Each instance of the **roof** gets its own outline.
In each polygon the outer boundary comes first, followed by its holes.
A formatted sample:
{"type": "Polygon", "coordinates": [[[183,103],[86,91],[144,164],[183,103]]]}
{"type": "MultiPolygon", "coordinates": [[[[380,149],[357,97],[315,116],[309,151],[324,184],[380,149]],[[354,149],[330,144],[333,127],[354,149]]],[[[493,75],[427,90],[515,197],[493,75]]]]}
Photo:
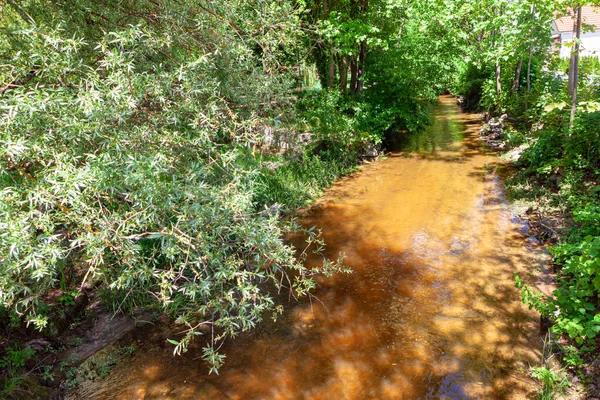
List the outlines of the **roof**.
{"type": "MultiPolygon", "coordinates": [[[[592,6],[582,6],[582,20],[583,24],[593,25],[595,28],[595,30],[600,30],[600,7],[592,6]]],[[[558,32],[572,32],[574,23],[573,19],[572,10],[570,10],[569,15],[556,19],[554,23],[558,32]]]]}

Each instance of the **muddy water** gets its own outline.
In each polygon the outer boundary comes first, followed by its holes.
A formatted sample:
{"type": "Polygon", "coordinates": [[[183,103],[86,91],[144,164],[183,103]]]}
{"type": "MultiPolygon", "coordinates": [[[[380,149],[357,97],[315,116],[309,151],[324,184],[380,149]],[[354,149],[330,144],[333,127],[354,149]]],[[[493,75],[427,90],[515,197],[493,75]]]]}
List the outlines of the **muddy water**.
{"type": "Polygon", "coordinates": [[[537,316],[521,304],[518,291],[514,287],[514,271],[531,279],[531,271],[544,265],[544,252],[513,223],[495,170],[497,159],[480,146],[477,136],[479,125],[475,116],[459,113],[452,97],[442,97],[433,112],[434,123],[423,135],[398,135],[396,144],[399,150],[383,161],[371,163],[352,176],[339,181],[302,217],[305,225],[322,227],[331,257],[343,252],[354,273],[321,280],[316,300],[290,304],[282,320],[226,344],[227,362],[218,376],[207,376],[206,367],[192,354],[173,359],[170,346],[142,332],[137,352],[128,363],[118,366],[107,380],[83,386],[78,393],[79,398],[244,399],[520,399],[529,396],[535,385],[526,378],[529,366],[539,362],[541,344],[537,316]]]}

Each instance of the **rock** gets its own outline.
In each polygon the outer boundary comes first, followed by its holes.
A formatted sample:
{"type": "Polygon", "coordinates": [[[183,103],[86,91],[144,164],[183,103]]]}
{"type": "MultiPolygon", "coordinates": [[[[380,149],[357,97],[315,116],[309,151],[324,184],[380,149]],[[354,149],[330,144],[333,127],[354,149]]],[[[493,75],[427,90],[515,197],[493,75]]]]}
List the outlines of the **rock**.
{"type": "Polygon", "coordinates": [[[367,145],[367,146],[363,151],[360,157],[365,158],[376,158],[379,154],[378,150],[373,146],[371,145],[367,145]]]}
{"type": "Polygon", "coordinates": [[[25,349],[26,348],[30,348],[38,352],[44,351],[50,344],[51,343],[46,340],[41,338],[39,339],[35,339],[31,340],[24,344],[25,349]]]}
{"type": "Polygon", "coordinates": [[[496,120],[497,119],[493,118],[489,120],[488,125],[492,130],[502,131],[504,128],[504,120],[500,119],[496,120]]]}
{"type": "Polygon", "coordinates": [[[503,139],[503,133],[501,132],[494,131],[494,132],[488,135],[488,140],[499,140],[503,139]]]}
{"type": "Polygon", "coordinates": [[[525,150],[529,147],[529,144],[523,144],[510,150],[504,157],[507,161],[512,162],[517,162],[520,158],[525,150]]]}
{"type": "Polygon", "coordinates": [[[506,113],[497,118],[491,117],[488,113],[484,113],[481,117],[485,122],[482,127],[480,131],[480,135],[485,142],[491,147],[498,149],[503,150],[505,149],[507,145],[504,141],[505,137],[504,132],[505,127],[504,122],[509,118],[506,113]]]}
{"type": "Polygon", "coordinates": [[[278,129],[270,126],[265,126],[259,141],[260,144],[265,147],[281,150],[296,150],[311,143],[313,139],[313,135],[310,133],[296,133],[296,132],[278,129]]]}

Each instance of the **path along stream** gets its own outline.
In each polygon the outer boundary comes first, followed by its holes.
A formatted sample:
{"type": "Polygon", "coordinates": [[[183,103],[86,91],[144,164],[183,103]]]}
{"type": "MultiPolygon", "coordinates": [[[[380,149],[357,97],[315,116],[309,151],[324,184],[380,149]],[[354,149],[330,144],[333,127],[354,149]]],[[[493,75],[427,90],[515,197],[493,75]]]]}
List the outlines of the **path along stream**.
{"type": "Polygon", "coordinates": [[[423,134],[399,136],[399,150],[386,159],[365,165],[360,171],[339,181],[301,217],[304,225],[322,227],[328,253],[333,259],[342,251],[355,273],[319,280],[318,301],[286,304],[288,310],[278,323],[269,323],[248,335],[229,342],[224,349],[228,359],[219,374],[207,376],[207,368],[192,352],[180,357],[171,356],[172,346],[164,342],[164,332],[137,333],[140,345],[129,361],[116,367],[107,379],[81,386],[76,398],[175,399],[522,399],[530,396],[536,385],[527,378],[529,367],[540,363],[542,343],[538,316],[521,304],[519,291],[514,287],[514,271],[532,282],[532,271],[543,269],[547,256],[512,217],[505,200],[502,185],[494,171],[499,159],[479,144],[478,133],[480,126],[477,116],[459,112],[452,97],[444,96],[433,110],[433,124],[423,134]]]}

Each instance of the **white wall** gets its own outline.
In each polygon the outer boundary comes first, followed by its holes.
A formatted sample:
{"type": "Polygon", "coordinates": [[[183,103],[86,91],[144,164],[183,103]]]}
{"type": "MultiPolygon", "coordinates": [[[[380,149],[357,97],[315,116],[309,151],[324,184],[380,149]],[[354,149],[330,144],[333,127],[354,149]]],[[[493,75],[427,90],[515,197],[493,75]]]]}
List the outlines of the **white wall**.
{"type": "MultiPolygon", "coordinates": [[[[600,31],[595,32],[583,33],[581,35],[581,50],[580,55],[585,56],[595,56],[600,58],[600,31]]],[[[566,58],[570,57],[572,47],[565,46],[566,43],[572,43],[573,39],[573,32],[561,32],[562,45],[560,49],[560,57],[566,58]]]]}

